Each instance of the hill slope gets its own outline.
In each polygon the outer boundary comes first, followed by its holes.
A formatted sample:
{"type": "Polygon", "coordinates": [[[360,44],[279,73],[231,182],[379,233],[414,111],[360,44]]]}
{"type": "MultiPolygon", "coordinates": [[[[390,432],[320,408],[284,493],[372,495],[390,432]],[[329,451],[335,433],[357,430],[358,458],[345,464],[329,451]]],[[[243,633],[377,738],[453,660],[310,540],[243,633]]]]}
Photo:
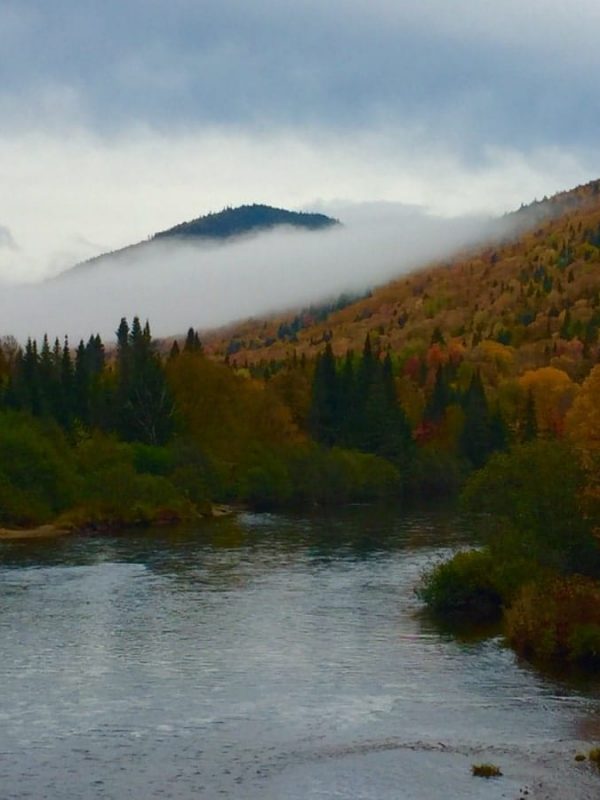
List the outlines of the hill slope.
{"type": "Polygon", "coordinates": [[[533,220],[534,226],[498,244],[439,263],[373,290],[367,297],[336,310],[334,303],[322,314],[315,308],[266,320],[250,321],[204,336],[207,351],[219,358],[227,357],[238,366],[281,361],[293,355],[312,357],[329,341],[338,357],[350,350],[359,351],[368,333],[375,348],[407,358],[412,354],[424,355],[435,341],[470,352],[487,340],[509,357],[515,373],[553,363],[576,378],[582,368],[581,360],[598,359],[598,330],[600,326],[600,180],[514,212],[516,230],[523,229],[523,221],[533,220]]]}

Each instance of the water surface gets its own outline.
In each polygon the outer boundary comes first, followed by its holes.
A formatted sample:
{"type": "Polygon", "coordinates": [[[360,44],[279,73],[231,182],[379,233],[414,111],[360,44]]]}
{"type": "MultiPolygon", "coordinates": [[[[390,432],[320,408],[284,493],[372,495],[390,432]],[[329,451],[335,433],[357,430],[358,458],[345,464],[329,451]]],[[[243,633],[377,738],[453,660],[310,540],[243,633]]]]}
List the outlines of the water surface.
{"type": "Polygon", "coordinates": [[[249,514],[205,523],[190,529],[139,531],[121,535],[0,543],[0,797],[73,800],[104,798],[234,798],[255,799],[356,798],[378,800],[517,797],[526,784],[530,797],[561,797],[568,785],[570,798],[600,796],[600,776],[573,761],[574,754],[600,739],[600,694],[594,685],[574,685],[543,677],[517,660],[498,637],[480,641],[460,641],[440,631],[422,615],[414,590],[424,569],[472,537],[470,520],[443,513],[396,513],[357,508],[333,516],[293,517],[249,514]],[[505,776],[497,782],[471,778],[470,764],[487,759],[501,765],[505,776]]]}

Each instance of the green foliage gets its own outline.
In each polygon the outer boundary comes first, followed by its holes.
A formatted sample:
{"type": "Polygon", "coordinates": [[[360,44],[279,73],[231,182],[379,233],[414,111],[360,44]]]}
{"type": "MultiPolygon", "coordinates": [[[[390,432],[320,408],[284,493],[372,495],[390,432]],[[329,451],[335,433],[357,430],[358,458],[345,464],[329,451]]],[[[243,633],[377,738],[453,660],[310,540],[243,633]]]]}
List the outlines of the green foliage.
{"type": "Polygon", "coordinates": [[[3,411],[0,415],[0,523],[5,524],[31,525],[49,521],[72,502],[78,487],[78,479],[68,445],[62,433],[55,427],[41,425],[25,415],[3,411]]]}
{"type": "Polygon", "coordinates": [[[424,498],[443,497],[456,497],[466,478],[468,466],[463,460],[446,450],[430,445],[426,445],[417,450],[408,478],[410,493],[415,496],[424,498]]]}
{"type": "Polygon", "coordinates": [[[236,493],[237,497],[257,510],[268,510],[288,504],[292,493],[292,486],[288,466],[285,460],[278,453],[264,449],[253,453],[252,463],[245,468],[239,481],[236,493]]]}
{"type": "Polygon", "coordinates": [[[505,518],[519,533],[522,548],[531,560],[563,572],[578,571],[595,575],[600,568],[600,552],[592,533],[592,524],[581,513],[580,496],[585,484],[585,477],[572,450],[563,442],[537,440],[514,447],[509,453],[494,454],[483,469],[471,476],[465,488],[463,499],[466,509],[485,512],[505,518]]]}
{"type": "Polygon", "coordinates": [[[172,451],[166,448],[136,442],[131,445],[131,451],[133,455],[133,465],[137,473],[144,473],[155,475],[166,476],[170,474],[174,467],[174,457],[172,451]]]}
{"type": "Polygon", "coordinates": [[[62,521],[79,526],[98,524],[124,525],[145,523],[166,518],[182,518],[190,516],[192,509],[190,502],[165,474],[171,469],[172,455],[159,449],[126,444],[99,433],[77,444],[75,452],[81,484],[73,509],[63,516],[62,521]]]}
{"type": "Polygon", "coordinates": [[[276,508],[288,505],[303,507],[318,506],[338,506],[353,502],[369,502],[400,497],[402,492],[401,480],[397,469],[387,461],[372,455],[334,447],[328,448],[307,445],[278,451],[256,451],[254,461],[242,472],[234,494],[258,510],[276,508]]]}
{"type": "Polygon", "coordinates": [[[482,623],[500,619],[502,607],[502,596],[494,578],[494,562],[489,552],[475,550],[466,552],[459,552],[450,560],[439,565],[426,577],[418,593],[433,614],[439,618],[454,622],[465,622],[482,623]]]}
{"type": "Polygon", "coordinates": [[[117,361],[118,383],[117,410],[118,431],[125,440],[145,442],[152,445],[163,444],[167,442],[173,430],[174,412],[173,401],[166,379],[163,366],[152,339],[148,323],[142,328],[139,318],[135,317],[130,331],[125,319],[122,319],[117,334],[118,344],[117,361]]]}
{"type": "Polygon", "coordinates": [[[341,400],[335,361],[331,347],[328,343],[323,354],[317,358],[313,383],[311,405],[309,415],[311,432],[316,441],[332,446],[338,439],[341,422],[340,417],[340,410],[341,400]]]}
{"type": "Polygon", "coordinates": [[[361,359],[355,368],[353,355],[349,352],[339,373],[329,342],[322,354],[317,359],[312,388],[312,398],[309,418],[311,432],[316,441],[329,446],[335,445],[374,454],[387,459],[404,471],[408,468],[413,456],[413,446],[410,426],[396,395],[392,364],[389,354],[383,362],[373,354],[370,337],[367,335],[361,359]]]}
{"type": "Polygon", "coordinates": [[[475,372],[472,378],[468,389],[463,399],[463,406],[465,417],[465,422],[461,436],[461,450],[475,468],[480,468],[485,462],[491,450],[491,432],[490,417],[485,393],[479,372],[475,372]]]}

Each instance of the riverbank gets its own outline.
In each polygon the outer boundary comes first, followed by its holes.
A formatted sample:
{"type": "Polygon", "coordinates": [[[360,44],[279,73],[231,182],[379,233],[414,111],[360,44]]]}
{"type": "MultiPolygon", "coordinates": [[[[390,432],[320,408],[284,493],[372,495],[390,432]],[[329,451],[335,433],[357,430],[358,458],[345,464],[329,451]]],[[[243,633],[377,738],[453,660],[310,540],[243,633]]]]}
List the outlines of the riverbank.
{"type": "Polygon", "coordinates": [[[6,540],[6,541],[48,538],[61,537],[73,533],[72,529],[57,526],[49,524],[32,528],[14,529],[4,528],[0,528],[0,541],[6,540]]]}
{"type": "MultiPolygon", "coordinates": [[[[138,522],[112,520],[90,521],[74,525],[48,524],[33,527],[15,528],[0,527],[0,541],[13,541],[33,539],[56,538],[79,533],[94,534],[112,534],[127,528],[135,528],[173,526],[181,525],[184,520],[176,514],[164,514],[150,522],[145,520],[138,522]]],[[[240,508],[222,504],[211,504],[203,513],[198,515],[199,519],[221,518],[239,513],[240,508]]]]}

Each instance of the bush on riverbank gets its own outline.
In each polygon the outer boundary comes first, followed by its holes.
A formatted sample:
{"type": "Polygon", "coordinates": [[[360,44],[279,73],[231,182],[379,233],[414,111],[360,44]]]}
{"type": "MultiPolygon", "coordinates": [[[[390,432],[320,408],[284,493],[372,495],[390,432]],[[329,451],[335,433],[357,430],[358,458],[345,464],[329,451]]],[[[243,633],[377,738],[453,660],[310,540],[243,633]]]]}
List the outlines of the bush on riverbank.
{"type": "Polygon", "coordinates": [[[585,516],[582,510],[582,497],[586,487],[586,477],[573,450],[561,441],[536,440],[516,447],[508,453],[494,454],[484,468],[473,474],[466,484],[462,497],[463,505],[467,510],[488,513],[504,521],[488,541],[499,561],[525,560],[564,574],[579,572],[593,576],[600,575],[600,549],[594,536],[592,520],[585,516]]]}
{"type": "Polygon", "coordinates": [[[400,475],[396,467],[389,462],[376,456],[335,447],[330,449],[309,444],[300,447],[281,449],[256,448],[240,467],[237,482],[232,487],[232,499],[238,499],[257,510],[267,510],[285,507],[339,506],[352,502],[373,502],[384,499],[398,499],[402,493],[402,485],[400,475]]]}
{"type": "Polygon", "coordinates": [[[491,515],[483,550],[459,554],[431,571],[419,594],[432,611],[442,619],[457,617],[462,621],[475,624],[504,615],[507,638],[512,645],[523,656],[545,663],[570,663],[596,670],[600,665],[600,551],[594,531],[598,522],[582,499],[586,489],[585,477],[573,452],[563,443],[538,440],[514,448],[508,453],[494,455],[483,469],[471,477],[462,496],[468,510],[484,511],[491,515]]]}
{"type": "Polygon", "coordinates": [[[506,632],[508,640],[520,655],[542,662],[576,663],[582,667],[600,668],[600,584],[588,578],[574,575],[525,586],[505,615],[506,632]]]}
{"type": "Polygon", "coordinates": [[[494,580],[493,562],[489,552],[476,550],[457,553],[452,559],[439,565],[428,575],[424,584],[419,593],[434,615],[444,620],[459,623],[468,622],[479,623],[490,622],[500,619],[502,610],[502,596],[494,580]]]}
{"type": "Polygon", "coordinates": [[[33,419],[29,415],[3,411],[0,415],[0,524],[26,526],[47,523],[73,502],[81,485],[78,477],[72,452],[63,432],[53,423],[44,424],[33,419]]]}

